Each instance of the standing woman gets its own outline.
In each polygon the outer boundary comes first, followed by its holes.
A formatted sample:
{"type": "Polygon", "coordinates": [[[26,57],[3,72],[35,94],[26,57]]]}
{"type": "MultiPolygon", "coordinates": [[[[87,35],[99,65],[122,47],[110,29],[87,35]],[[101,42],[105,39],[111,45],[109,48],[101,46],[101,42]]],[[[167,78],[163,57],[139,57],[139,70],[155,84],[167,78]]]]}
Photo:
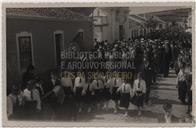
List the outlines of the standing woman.
{"type": "Polygon", "coordinates": [[[131,89],[131,85],[125,80],[123,80],[121,85],[118,89],[117,92],[120,92],[121,96],[120,97],[120,107],[124,107],[125,109],[125,116],[128,116],[128,110],[130,98],[131,89]]]}
{"type": "Polygon", "coordinates": [[[95,91],[94,90],[97,84],[97,79],[94,78],[94,80],[93,78],[91,83],[89,83],[89,90],[90,94],[91,98],[90,96],[91,102],[90,100],[91,104],[90,106],[92,111],[92,108],[94,110],[96,106],[96,102],[95,91]]]}
{"type": "Polygon", "coordinates": [[[104,86],[102,80],[98,78],[95,78],[92,82],[90,86],[90,90],[91,90],[94,102],[95,103],[96,103],[98,111],[99,110],[101,106],[101,102],[103,95],[102,97],[103,93],[103,90],[104,86]]]}
{"type": "Polygon", "coordinates": [[[83,95],[85,83],[85,81],[84,76],[83,78],[81,74],[77,74],[79,75],[75,78],[74,89],[73,90],[75,95],[76,101],[78,112],[82,112],[82,107],[83,95]]]}
{"type": "Polygon", "coordinates": [[[192,83],[192,74],[188,74],[190,75],[187,75],[187,81],[188,85],[187,83],[188,87],[187,91],[188,99],[188,109],[187,113],[190,114],[191,114],[192,108],[192,92],[193,88],[192,83]]]}
{"type": "Polygon", "coordinates": [[[65,94],[65,95],[66,100],[70,100],[68,99],[72,96],[73,88],[73,83],[71,78],[71,74],[70,76],[69,72],[64,72],[62,73],[61,84],[64,90],[65,94]]]}
{"type": "Polygon", "coordinates": [[[141,109],[143,106],[144,99],[144,95],[146,92],[146,83],[142,78],[142,74],[140,71],[137,75],[137,79],[135,81],[134,79],[133,90],[134,95],[132,99],[132,103],[138,107],[138,116],[142,115],[141,114],[141,109]]]}
{"type": "Polygon", "coordinates": [[[120,93],[118,92],[117,91],[120,86],[121,86],[122,82],[120,77],[117,76],[113,78],[112,92],[112,99],[115,103],[115,108],[114,113],[117,113],[118,109],[118,102],[120,98],[120,93]]]}
{"type": "Polygon", "coordinates": [[[109,88],[107,87],[106,89],[106,82],[107,82],[105,74],[102,74],[100,77],[100,81],[99,81],[101,85],[101,106],[104,110],[106,108],[105,105],[105,101],[108,100],[108,96],[109,88]]]}
{"type": "Polygon", "coordinates": [[[64,89],[65,95],[65,100],[63,106],[64,107],[62,113],[67,113],[65,114],[68,119],[75,120],[75,115],[76,115],[75,113],[76,109],[75,111],[76,107],[74,98],[73,89],[73,83],[72,79],[71,74],[70,72],[66,72],[66,71],[62,73],[61,83],[62,87],[63,91],[64,89]]]}
{"type": "Polygon", "coordinates": [[[98,79],[99,77],[98,82],[98,83],[100,91],[100,95],[99,93],[100,97],[100,102],[99,100],[100,108],[101,109],[102,109],[104,105],[104,98],[105,100],[104,94],[104,90],[105,92],[104,87],[106,82],[104,81],[106,81],[104,75],[103,76],[99,75],[98,79]]]}
{"type": "Polygon", "coordinates": [[[112,77],[109,77],[107,80],[106,84],[105,82],[105,89],[104,93],[106,94],[104,94],[105,100],[105,109],[107,112],[108,108],[109,102],[111,98],[112,91],[111,88],[113,84],[113,80],[112,77]]]}
{"type": "Polygon", "coordinates": [[[184,104],[185,104],[185,102],[187,91],[187,85],[186,76],[187,76],[185,72],[185,67],[183,63],[180,67],[180,70],[177,77],[177,81],[178,95],[179,100],[184,104]]]}
{"type": "Polygon", "coordinates": [[[85,91],[84,89],[85,93],[84,98],[84,102],[86,106],[88,114],[89,113],[90,113],[92,109],[91,106],[92,108],[92,93],[90,89],[90,84],[91,86],[90,81],[90,79],[87,79],[86,86],[85,87],[85,91]]]}

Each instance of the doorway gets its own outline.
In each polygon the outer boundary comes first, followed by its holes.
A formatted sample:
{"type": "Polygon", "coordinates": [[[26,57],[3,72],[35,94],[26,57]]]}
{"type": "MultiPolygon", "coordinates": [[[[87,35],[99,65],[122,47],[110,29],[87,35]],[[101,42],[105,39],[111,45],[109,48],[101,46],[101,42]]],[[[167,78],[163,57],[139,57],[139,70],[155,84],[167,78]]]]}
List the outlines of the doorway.
{"type": "Polygon", "coordinates": [[[56,48],[55,46],[55,50],[56,54],[55,52],[56,56],[56,67],[57,69],[61,69],[61,51],[65,50],[64,49],[64,48],[63,42],[64,43],[63,39],[64,41],[63,37],[63,33],[55,33],[54,36],[55,40],[54,38],[55,44],[56,48]]]}

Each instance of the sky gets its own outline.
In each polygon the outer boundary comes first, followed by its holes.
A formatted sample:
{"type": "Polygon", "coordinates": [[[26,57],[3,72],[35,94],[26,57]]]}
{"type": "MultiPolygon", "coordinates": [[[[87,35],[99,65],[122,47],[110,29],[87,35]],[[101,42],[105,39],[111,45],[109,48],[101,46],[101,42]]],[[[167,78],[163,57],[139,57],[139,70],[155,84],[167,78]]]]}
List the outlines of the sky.
{"type": "Polygon", "coordinates": [[[159,7],[130,7],[129,10],[130,10],[129,14],[140,14],[154,12],[164,11],[171,10],[179,9],[183,8],[187,8],[188,7],[184,7],[180,6],[182,7],[178,6],[169,6],[167,7],[161,6],[159,7]]]}

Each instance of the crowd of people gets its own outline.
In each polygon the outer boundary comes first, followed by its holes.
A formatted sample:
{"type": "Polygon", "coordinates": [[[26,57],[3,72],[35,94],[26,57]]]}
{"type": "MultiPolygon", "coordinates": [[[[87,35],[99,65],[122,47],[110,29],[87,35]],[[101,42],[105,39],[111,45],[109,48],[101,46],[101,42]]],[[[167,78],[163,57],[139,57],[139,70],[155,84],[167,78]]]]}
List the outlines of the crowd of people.
{"type": "MultiPolygon", "coordinates": [[[[192,96],[191,69],[192,65],[191,58],[192,55],[191,50],[191,35],[185,32],[171,33],[173,32],[163,31],[157,31],[145,37],[138,37],[135,39],[122,40],[122,41],[109,42],[106,40],[101,42],[95,39],[93,51],[96,51],[108,56],[106,59],[113,60],[113,53],[118,52],[120,53],[121,57],[118,61],[125,60],[128,56],[134,63],[135,70],[133,71],[134,77],[133,81],[118,76],[106,77],[105,73],[91,79],[87,79],[85,76],[76,73],[75,77],[70,77],[71,72],[68,70],[55,71],[51,72],[47,80],[43,80],[41,79],[33,73],[34,68],[31,64],[23,75],[21,85],[13,85],[11,90],[7,94],[7,106],[8,118],[11,119],[21,118],[26,119],[29,117],[34,118],[43,116],[43,113],[47,113],[47,118],[59,120],[59,119],[63,118],[64,114],[69,113],[68,118],[70,119],[77,120],[77,116],[82,112],[90,112],[103,109],[107,111],[109,108],[109,102],[110,100],[114,101],[114,113],[118,113],[119,108],[121,107],[125,108],[125,116],[128,116],[128,110],[130,102],[137,107],[138,116],[142,116],[142,109],[144,105],[149,103],[150,97],[151,85],[156,83],[157,79],[156,78],[158,74],[164,77],[168,77],[170,68],[174,69],[177,75],[177,85],[179,97],[178,97],[183,104],[188,104],[188,112],[191,112],[192,96]],[[188,96],[188,101],[186,100],[188,96]]],[[[112,72],[119,72],[115,70],[112,70],[112,72]]]]}

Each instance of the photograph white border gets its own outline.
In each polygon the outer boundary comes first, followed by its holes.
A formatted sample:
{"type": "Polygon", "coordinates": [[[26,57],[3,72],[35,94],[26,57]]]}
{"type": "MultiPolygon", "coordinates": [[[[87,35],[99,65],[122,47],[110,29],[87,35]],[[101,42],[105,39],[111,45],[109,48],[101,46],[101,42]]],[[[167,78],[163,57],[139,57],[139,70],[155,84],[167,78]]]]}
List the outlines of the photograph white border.
{"type": "Polygon", "coordinates": [[[2,85],[2,115],[2,122],[3,126],[81,126],[106,126],[115,126],[120,127],[124,126],[129,127],[141,126],[142,127],[157,126],[161,127],[168,126],[174,126],[191,127],[196,124],[194,123],[174,123],[170,124],[160,123],[148,123],[150,124],[142,123],[139,124],[135,123],[103,123],[105,122],[98,123],[94,123],[88,122],[88,124],[84,123],[70,122],[47,122],[29,121],[8,121],[6,117],[6,16],[5,9],[7,8],[18,7],[18,8],[23,7],[93,7],[131,7],[140,6],[144,7],[151,6],[183,6],[192,7],[192,57],[192,61],[193,69],[192,67],[193,83],[193,107],[192,105],[194,115],[195,117],[195,107],[196,109],[195,102],[195,78],[195,46],[195,2],[190,1],[188,2],[153,2],[154,1],[148,2],[116,2],[116,0],[113,2],[96,2],[80,3],[66,2],[59,1],[53,2],[43,2],[35,0],[33,0],[39,3],[35,3],[23,1],[19,0],[16,4],[16,2],[10,2],[10,0],[7,1],[9,2],[6,2],[2,3],[2,30],[1,34],[2,38],[2,46],[1,48],[2,52],[2,56],[1,60],[2,64],[1,66],[2,72],[2,77],[1,81],[2,85]]]}

